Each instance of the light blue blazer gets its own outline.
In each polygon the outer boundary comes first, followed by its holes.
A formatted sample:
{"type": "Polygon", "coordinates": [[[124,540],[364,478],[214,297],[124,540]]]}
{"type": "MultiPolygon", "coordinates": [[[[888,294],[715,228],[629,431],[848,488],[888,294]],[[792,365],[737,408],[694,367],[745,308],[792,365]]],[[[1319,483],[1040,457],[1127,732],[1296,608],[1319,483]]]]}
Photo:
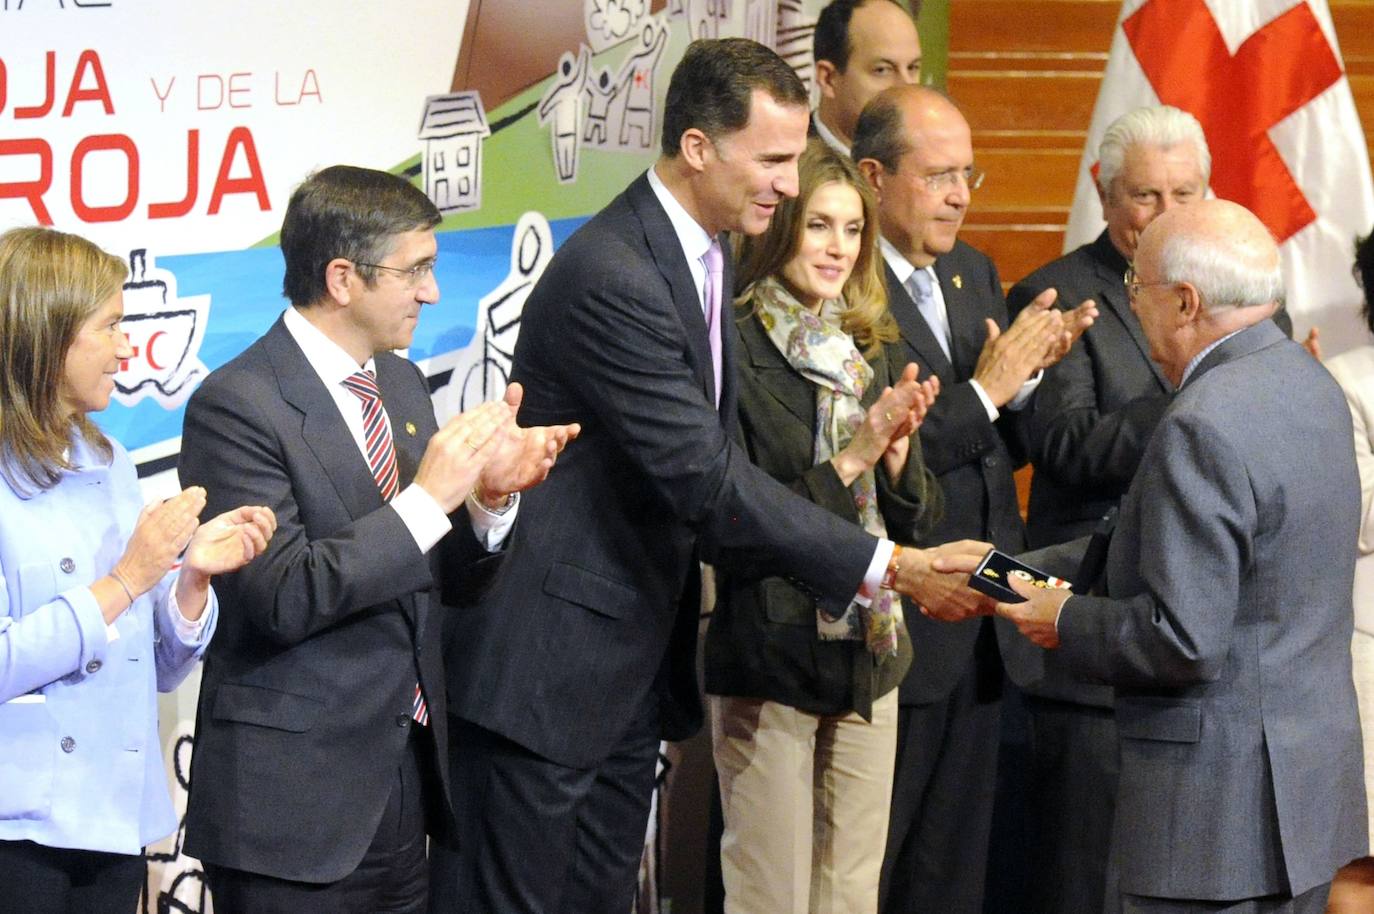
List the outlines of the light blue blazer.
{"type": "Polygon", "coordinates": [[[177,828],[166,785],[157,722],[156,691],[172,691],[188,673],[213,633],[217,616],[216,598],[211,592],[206,620],[196,643],[184,643],[171,621],[172,572],[107,628],[89,585],[110,571],[127,544],[143,502],[135,470],[126,452],[117,444],[108,466],[81,441],[72,448],[73,470],[47,491],[20,492],[0,476],[0,733],[0,840],[29,840],[48,846],[134,854],[177,828]]]}

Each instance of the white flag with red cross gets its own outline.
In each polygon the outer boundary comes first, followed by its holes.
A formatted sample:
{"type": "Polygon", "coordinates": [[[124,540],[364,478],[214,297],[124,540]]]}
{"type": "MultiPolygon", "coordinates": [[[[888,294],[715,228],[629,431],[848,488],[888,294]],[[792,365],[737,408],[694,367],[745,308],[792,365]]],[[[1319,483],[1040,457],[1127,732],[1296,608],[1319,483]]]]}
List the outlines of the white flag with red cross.
{"type": "Polygon", "coordinates": [[[1085,148],[1065,240],[1066,252],[1096,237],[1104,226],[1094,180],[1098,146],[1108,125],[1119,116],[1142,105],[1169,104],[1194,114],[1204,129],[1212,155],[1211,188],[1215,196],[1241,203],[1255,213],[1280,241],[1290,314],[1299,340],[1311,326],[1318,326],[1325,356],[1362,344],[1366,336],[1359,314],[1361,294],[1351,274],[1354,238],[1374,229],[1374,196],[1367,150],[1326,0],[1126,0],[1119,18],[1085,148]]]}

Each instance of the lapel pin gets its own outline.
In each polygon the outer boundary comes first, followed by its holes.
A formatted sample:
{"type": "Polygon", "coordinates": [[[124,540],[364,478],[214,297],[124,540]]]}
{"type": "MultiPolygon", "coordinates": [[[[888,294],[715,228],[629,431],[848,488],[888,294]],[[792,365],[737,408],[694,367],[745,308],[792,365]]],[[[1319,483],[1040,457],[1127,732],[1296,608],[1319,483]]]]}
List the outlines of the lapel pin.
{"type": "Polygon", "coordinates": [[[956,289],[962,289],[962,279],[961,275],[957,274],[952,277],[952,282],[956,289]]]}
{"type": "Polygon", "coordinates": [[[407,421],[405,424],[405,431],[409,436],[414,437],[417,432],[417,428],[413,422],[407,421]]]}

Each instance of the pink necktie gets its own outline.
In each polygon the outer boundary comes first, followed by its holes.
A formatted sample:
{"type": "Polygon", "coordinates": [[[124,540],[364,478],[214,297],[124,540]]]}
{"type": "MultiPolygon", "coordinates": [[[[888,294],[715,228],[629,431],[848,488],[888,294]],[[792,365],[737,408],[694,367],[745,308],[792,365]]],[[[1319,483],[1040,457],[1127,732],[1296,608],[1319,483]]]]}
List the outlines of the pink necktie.
{"type": "MultiPolygon", "coordinates": [[[[367,462],[384,500],[389,501],[397,494],[399,487],[398,470],[394,444],[378,387],[373,373],[361,370],[343,380],[343,385],[360,400],[363,413],[363,423],[367,462]]],[[[423,726],[428,723],[428,710],[421,686],[417,680],[412,701],[412,718],[423,726]]]]}
{"type": "Polygon", "coordinates": [[[715,405],[719,406],[722,384],[722,340],[721,336],[722,284],[723,254],[718,240],[713,239],[703,259],[706,270],[705,297],[705,315],[715,383],[715,405]]]}

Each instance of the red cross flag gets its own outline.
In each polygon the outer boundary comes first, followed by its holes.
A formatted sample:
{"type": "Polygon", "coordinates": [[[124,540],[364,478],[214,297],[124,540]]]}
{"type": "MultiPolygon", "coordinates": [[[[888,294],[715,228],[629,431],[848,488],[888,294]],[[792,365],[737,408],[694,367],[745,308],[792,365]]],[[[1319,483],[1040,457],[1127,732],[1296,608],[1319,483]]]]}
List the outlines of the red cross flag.
{"type": "Polygon", "coordinates": [[[1065,240],[1066,251],[1092,240],[1104,228],[1093,176],[1098,146],[1109,123],[1140,105],[1169,104],[1191,112],[1203,126],[1212,155],[1211,190],[1216,196],[1244,204],[1267,225],[1281,244],[1290,314],[1299,340],[1315,325],[1319,328],[1325,356],[1359,345],[1365,339],[1359,314],[1361,295],[1351,275],[1354,238],[1374,229],[1374,197],[1366,145],[1342,63],[1326,0],[1125,0],[1094,110],[1065,240]]]}

